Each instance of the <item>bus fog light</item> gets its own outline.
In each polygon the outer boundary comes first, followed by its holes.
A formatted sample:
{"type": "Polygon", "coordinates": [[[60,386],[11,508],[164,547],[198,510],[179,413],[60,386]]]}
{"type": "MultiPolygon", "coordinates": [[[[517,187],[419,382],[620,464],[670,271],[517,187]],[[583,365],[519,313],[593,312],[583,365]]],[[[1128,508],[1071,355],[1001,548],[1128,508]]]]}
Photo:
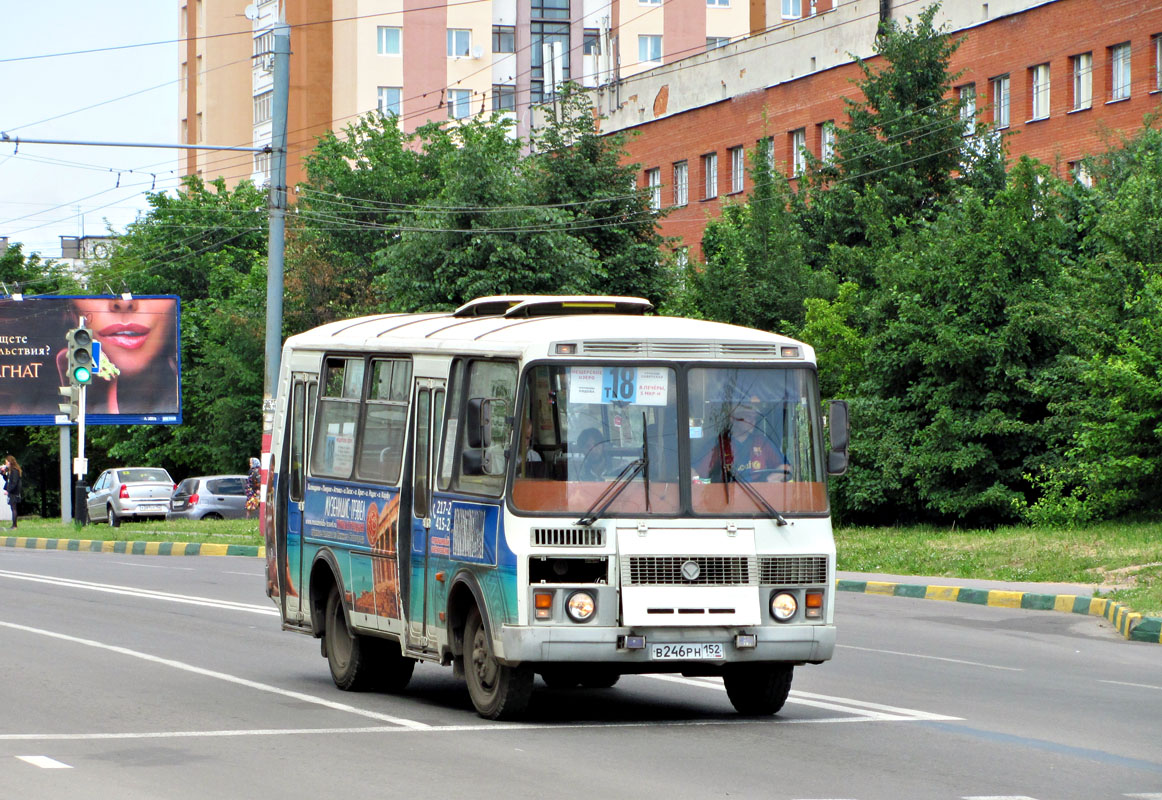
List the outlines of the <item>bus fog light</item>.
{"type": "Polygon", "coordinates": [[[569,618],[576,622],[586,622],[594,616],[595,610],[595,599],[591,593],[583,591],[579,591],[572,594],[568,599],[566,605],[566,611],[569,618]]]}
{"type": "Polygon", "coordinates": [[[778,592],[771,598],[770,607],[770,611],[773,618],[780,622],[785,622],[791,619],[797,612],[798,603],[794,595],[787,592],[778,592]]]}

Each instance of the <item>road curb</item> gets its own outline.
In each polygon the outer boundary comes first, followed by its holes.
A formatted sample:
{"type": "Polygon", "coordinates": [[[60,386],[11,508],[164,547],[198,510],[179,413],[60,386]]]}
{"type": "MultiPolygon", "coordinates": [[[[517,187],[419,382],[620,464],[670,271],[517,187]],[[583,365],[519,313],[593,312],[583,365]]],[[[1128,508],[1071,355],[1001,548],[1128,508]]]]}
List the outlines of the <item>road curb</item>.
{"type": "Polygon", "coordinates": [[[42,550],[59,550],[140,555],[205,556],[237,556],[262,557],[266,554],[264,546],[230,544],[157,542],[153,541],[118,541],[17,537],[0,537],[0,546],[42,550]]]}
{"type": "Polygon", "coordinates": [[[950,586],[838,579],[837,591],[965,603],[997,607],[1055,611],[1104,617],[1111,622],[1123,637],[1130,640],[1162,643],[1162,618],[1144,617],[1124,604],[1107,599],[1065,594],[1045,594],[1030,592],[950,586]]]}

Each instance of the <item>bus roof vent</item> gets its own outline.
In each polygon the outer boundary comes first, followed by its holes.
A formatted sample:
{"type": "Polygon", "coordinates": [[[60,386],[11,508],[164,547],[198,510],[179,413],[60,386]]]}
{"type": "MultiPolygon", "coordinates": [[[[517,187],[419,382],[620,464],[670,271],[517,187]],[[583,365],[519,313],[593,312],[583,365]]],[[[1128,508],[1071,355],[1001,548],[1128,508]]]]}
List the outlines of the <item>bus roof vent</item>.
{"type": "Polygon", "coordinates": [[[581,355],[628,356],[645,356],[647,352],[647,345],[640,341],[582,341],[581,346],[581,355]]]}
{"type": "Polygon", "coordinates": [[[711,358],[717,355],[716,346],[711,342],[704,342],[656,341],[649,344],[649,355],[667,358],[711,358]]]}
{"type": "Polygon", "coordinates": [[[524,299],[507,310],[504,315],[510,318],[565,315],[578,314],[606,314],[641,315],[654,308],[648,300],[640,298],[615,296],[532,296],[524,299]]]}
{"type": "Polygon", "coordinates": [[[723,343],[719,345],[722,357],[731,358],[779,358],[781,354],[778,344],[734,342],[736,343],[723,343]]]}
{"type": "Polygon", "coordinates": [[[475,299],[461,306],[453,313],[453,317],[469,317],[502,316],[511,308],[530,298],[526,295],[503,295],[501,296],[490,296],[475,299]]]}
{"type": "Polygon", "coordinates": [[[577,527],[537,528],[532,528],[532,545],[537,546],[576,547],[603,547],[605,543],[604,528],[577,527]]]}

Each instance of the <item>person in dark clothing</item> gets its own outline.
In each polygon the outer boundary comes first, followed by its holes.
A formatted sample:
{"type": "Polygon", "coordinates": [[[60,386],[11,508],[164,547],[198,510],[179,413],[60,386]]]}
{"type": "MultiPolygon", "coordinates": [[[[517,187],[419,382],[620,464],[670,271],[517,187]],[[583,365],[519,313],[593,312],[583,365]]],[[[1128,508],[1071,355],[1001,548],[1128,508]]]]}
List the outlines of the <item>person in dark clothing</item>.
{"type": "Polygon", "coordinates": [[[22,488],[22,470],[14,456],[8,455],[0,468],[0,472],[3,476],[4,482],[4,488],[7,493],[8,501],[11,511],[12,529],[17,528],[17,509],[21,500],[22,488]]]}

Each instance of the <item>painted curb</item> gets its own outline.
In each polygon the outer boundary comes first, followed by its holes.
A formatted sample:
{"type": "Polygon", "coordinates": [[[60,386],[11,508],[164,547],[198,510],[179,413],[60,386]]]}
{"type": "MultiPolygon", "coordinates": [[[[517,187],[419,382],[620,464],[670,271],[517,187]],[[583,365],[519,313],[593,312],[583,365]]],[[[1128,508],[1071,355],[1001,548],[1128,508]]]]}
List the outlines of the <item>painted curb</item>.
{"type": "Polygon", "coordinates": [[[0,537],[0,546],[42,550],[59,550],[140,555],[196,555],[265,557],[265,546],[204,543],[184,543],[145,541],[111,541],[18,537],[0,537]]]}
{"type": "Polygon", "coordinates": [[[921,585],[887,582],[847,580],[836,580],[837,591],[965,603],[997,607],[1055,611],[1104,617],[1111,622],[1123,637],[1130,640],[1162,643],[1162,618],[1144,617],[1124,604],[1101,598],[1073,595],[1057,595],[1015,591],[934,585],[921,585]]]}

